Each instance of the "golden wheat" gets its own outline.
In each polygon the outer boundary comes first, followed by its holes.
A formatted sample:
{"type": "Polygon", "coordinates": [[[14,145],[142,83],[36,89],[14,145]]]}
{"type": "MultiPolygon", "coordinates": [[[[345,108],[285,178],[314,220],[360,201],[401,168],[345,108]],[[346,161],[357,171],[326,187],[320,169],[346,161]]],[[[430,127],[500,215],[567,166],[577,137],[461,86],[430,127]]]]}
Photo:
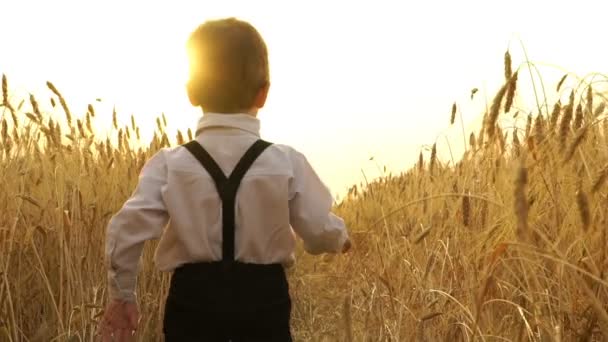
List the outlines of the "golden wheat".
{"type": "Polygon", "coordinates": [[[561,145],[565,146],[567,139],[569,131],[570,133],[571,122],[573,114],[574,108],[574,91],[572,91],[569,98],[569,102],[564,109],[564,112],[561,119],[559,133],[559,137],[561,145]]]}
{"type": "Polygon", "coordinates": [[[584,119],[583,109],[581,104],[579,103],[576,108],[575,116],[572,128],[576,131],[577,130],[578,130],[582,127],[584,119]]]}
{"type": "Polygon", "coordinates": [[[507,82],[506,98],[505,103],[505,107],[504,112],[508,112],[511,110],[514,100],[517,87],[518,76],[518,72],[516,71],[507,82]]]}
{"type": "Polygon", "coordinates": [[[584,231],[587,231],[590,225],[591,221],[591,216],[589,206],[589,202],[587,197],[583,189],[579,189],[576,194],[578,208],[581,219],[582,226],[584,231]]]}
{"type": "Polygon", "coordinates": [[[555,129],[559,120],[559,118],[561,111],[561,103],[559,100],[554,106],[549,120],[550,122],[550,129],[553,133],[555,129]]]}
{"type": "MultiPolygon", "coordinates": [[[[605,136],[604,124],[591,124],[588,117],[592,103],[604,104],[599,90],[588,91],[581,126],[572,141],[568,141],[575,107],[574,91],[564,108],[557,102],[550,117],[530,116],[526,135],[515,127],[507,140],[498,119],[506,111],[502,104],[514,74],[506,68],[506,82],[495,97],[479,135],[469,134],[470,151],[454,165],[441,162],[435,143],[426,167],[422,152],[414,169],[353,187],[334,210],[348,222],[355,247],[348,255],[311,257],[298,245],[296,267],[288,270],[293,298],[293,332],[296,341],[411,341],[521,340],[540,341],[605,340],[608,336],[608,283],[605,278],[608,263],[605,204],[608,157],[604,152],[605,136]]],[[[140,168],[159,148],[171,145],[165,115],[157,119],[157,129],[151,142],[142,143],[133,115],[129,125],[118,125],[117,112],[96,114],[91,105],[82,117],[73,117],[58,90],[49,82],[52,98],[59,98],[64,116],[38,110],[3,104],[12,118],[1,117],[0,183],[0,317],[0,341],[92,341],[107,298],[106,279],[103,265],[105,226],[136,186],[140,168]],[[112,118],[111,136],[96,137],[90,118],[105,115],[112,118]]],[[[142,316],[135,340],[154,341],[162,340],[162,308],[169,284],[169,275],[156,271],[152,260],[156,242],[145,245],[138,282],[139,303],[142,316]]],[[[10,102],[7,79],[3,77],[3,102],[10,102]]],[[[183,143],[184,134],[177,130],[174,142],[183,143]]],[[[457,111],[452,107],[451,125],[457,111]]],[[[191,128],[185,135],[194,139],[191,128]]]]}

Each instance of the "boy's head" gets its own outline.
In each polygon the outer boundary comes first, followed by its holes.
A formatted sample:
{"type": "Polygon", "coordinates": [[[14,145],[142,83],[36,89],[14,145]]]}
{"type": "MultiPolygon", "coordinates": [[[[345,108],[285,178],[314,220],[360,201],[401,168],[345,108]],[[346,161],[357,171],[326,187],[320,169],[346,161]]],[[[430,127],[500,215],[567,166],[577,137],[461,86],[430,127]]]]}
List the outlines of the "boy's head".
{"type": "Polygon", "coordinates": [[[188,42],[188,52],[190,64],[190,79],[188,83],[188,94],[192,105],[202,107],[204,112],[231,113],[254,112],[263,107],[265,103],[269,85],[269,75],[268,56],[266,44],[258,32],[251,24],[232,18],[204,22],[192,33],[188,42]]]}

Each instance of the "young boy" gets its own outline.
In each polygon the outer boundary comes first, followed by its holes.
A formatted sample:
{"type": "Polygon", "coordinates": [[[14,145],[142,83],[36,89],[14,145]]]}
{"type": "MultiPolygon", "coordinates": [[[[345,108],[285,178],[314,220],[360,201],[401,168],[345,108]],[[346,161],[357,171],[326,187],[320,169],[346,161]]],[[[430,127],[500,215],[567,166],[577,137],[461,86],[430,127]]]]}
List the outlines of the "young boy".
{"type": "Polygon", "coordinates": [[[166,301],[163,329],[167,341],[291,341],[290,322],[291,301],[284,269],[294,263],[295,233],[303,239],[305,250],[312,254],[346,252],[351,246],[343,220],[331,213],[332,197],[303,155],[288,146],[268,143],[260,139],[257,112],[265,103],[269,88],[269,71],[266,45],[256,29],[248,23],[231,18],[205,22],[193,32],[188,43],[190,62],[189,99],[194,106],[200,106],[204,114],[198,124],[195,140],[181,146],[161,150],[148,161],[141,172],[138,186],[132,196],[109,222],[106,245],[110,298],[102,323],[103,340],[120,341],[130,336],[136,328],[138,315],[135,293],[137,269],[143,245],[146,240],[161,238],[154,259],[161,271],[174,271],[166,301]]]}

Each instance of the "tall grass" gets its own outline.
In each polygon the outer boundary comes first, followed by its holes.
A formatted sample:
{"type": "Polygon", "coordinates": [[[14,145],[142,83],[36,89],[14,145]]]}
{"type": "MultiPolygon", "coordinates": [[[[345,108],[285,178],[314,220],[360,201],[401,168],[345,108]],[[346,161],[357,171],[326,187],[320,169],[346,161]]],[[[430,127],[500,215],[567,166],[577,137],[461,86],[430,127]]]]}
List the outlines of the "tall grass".
{"type": "MultiPolygon", "coordinates": [[[[505,83],[495,97],[480,133],[470,135],[468,152],[453,166],[440,161],[434,144],[428,163],[422,153],[416,166],[400,175],[390,175],[364,186],[353,186],[336,210],[350,225],[355,247],[347,256],[310,257],[298,249],[298,265],[289,272],[293,302],[293,331],[297,341],[575,341],[608,340],[607,219],[608,136],[604,97],[589,88],[572,90],[568,103],[556,103],[552,112],[529,117],[527,129],[501,127],[498,118],[513,110],[517,87],[517,70],[511,70],[510,57],[505,69],[505,83]]],[[[103,257],[105,227],[110,216],[119,209],[136,184],[138,173],[146,159],[160,148],[192,137],[178,132],[176,139],[167,137],[165,117],[157,119],[157,129],[151,142],[142,148],[136,123],[120,128],[114,112],[112,137],[96,137],[89,120],[96,115],[92,105],[82,118],[75,118],[58,90],[49,83],[53,104],[59,103],[57,112],[42,113],[33,95],[28,104],[15,107],[9,100],[7,80],[3,77],[3,112],[0,129],[0,252],[0,341],[91,341],[107,298],[103,257]]],[[[154,242],[145,247],[138,285],[139,301],[142,318],[136,338],[141,341],[161,340],[162,308],[169,278],[153,269],[152,256],[154,242]]],[[[456,104],[446,122],[455,123],[456,104]]]]}

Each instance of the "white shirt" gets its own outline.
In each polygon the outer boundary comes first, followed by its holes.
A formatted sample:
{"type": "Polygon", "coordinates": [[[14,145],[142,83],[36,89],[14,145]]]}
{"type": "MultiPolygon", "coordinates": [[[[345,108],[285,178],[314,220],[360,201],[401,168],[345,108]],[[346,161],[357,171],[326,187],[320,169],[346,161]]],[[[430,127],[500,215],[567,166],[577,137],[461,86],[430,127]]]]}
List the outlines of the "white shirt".
{"type": "MultiPolygon", "coordinates": [[[[170,271],[185,263],[222,260],[222,225],[221,202],[211,176],[186,148],[179,146],[160,150],[145,165],[141,171],[137,188],[118,213],[113,216],[107,228],[106,252],[110,298],[135,301],[136,277],[144,241],[161,238],[154,257],[156,267],[162,271],[170,271]]],[[[289,146],[274,144],[265,150],[246,173],[237,193],[235,214],[235,259],[242,262],[263,264],[280,263],[288,267],[294,263],[295,234],[302,238],[305,250],[312,254],[340,251],[348,237],[344,221],[331,213],[332,196],[303,155],[289,146]]],[[[229,175],[245,152],[259,137],[260,121],[248,114],[215,114],[207,113],[199,121],[196,140],[207,150],[225,174],[229,175]]]]}

